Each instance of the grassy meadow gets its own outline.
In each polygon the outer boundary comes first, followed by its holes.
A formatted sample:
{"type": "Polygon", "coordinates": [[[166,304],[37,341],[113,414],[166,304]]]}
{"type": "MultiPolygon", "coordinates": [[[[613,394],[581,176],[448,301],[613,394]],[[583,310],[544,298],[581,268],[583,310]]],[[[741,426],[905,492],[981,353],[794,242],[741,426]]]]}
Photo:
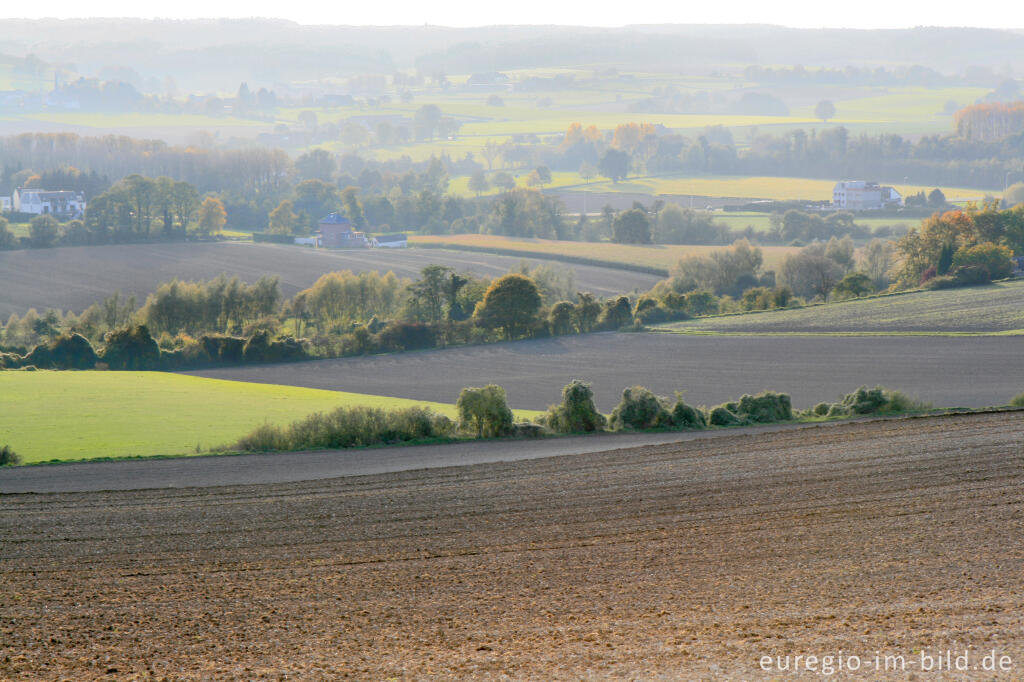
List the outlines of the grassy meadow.
{"type": "Polygon", "coordinates": [[[315,412],[343,406],[362,405],[392,409],[422,404],[451,417],[457,416],[454,405],[372,395],[212,379],[157,372],[108,372],[0,371],[0,443],[9,444],[27,463],[96,458],[194,454],[198,451],[228,444],[265,422],[286,424],[315,412]]]}
{"type": "MultiPolygon", "coordinates": [[[[731,211],[727,212],[714,212],[713,219],[717,222],[723,223],[733,229],[740,230],[750,227],[759,232],[767,232],[770,228],[770,220],[771,214],[763,212],[731,211]]],[[[862,225],[873,231],[881,227],[899,228],[906,229],[917,226],[921,223],[921,218],[907,218],[895,216],[866,216],[862,214],[856,216],[855,221],[858,225],[862,225]]]]}
{"type": "MultiPolygon", "coordinates": [[[[708,245],[626,245],[607,242],[582,242],[536,239],[519,239],[494,235],[464,234],[458,235],[426,236],[410,235],[410,244],[414,246],[442,246],[449,248],[469,247],[475,250],[488,250],[498,253],[510,251],[525,252],[551,257],[562,256],[614,263],[635,265],[670,270],[683,258],[690,256],[701,256],[727,247],[708,245]]],[[[760,247],[764,255],[765,267],[771,269],[779,265],[784,255],[798,251],[797,247],[777,246],[760,247]]]]}
{"type": "Polygon", "coordinates": [[[821,304],[800,308],[735,314],[701,318],[656,326],[657,330],[695,333],[784,334],[786,333],[847,334],[863,333],[895,335],[902,334],[977,334],[1008,335],[1024,334],[1024,281],[1010,280],[984,286],[932,291],[917,291],[821,304]]]}

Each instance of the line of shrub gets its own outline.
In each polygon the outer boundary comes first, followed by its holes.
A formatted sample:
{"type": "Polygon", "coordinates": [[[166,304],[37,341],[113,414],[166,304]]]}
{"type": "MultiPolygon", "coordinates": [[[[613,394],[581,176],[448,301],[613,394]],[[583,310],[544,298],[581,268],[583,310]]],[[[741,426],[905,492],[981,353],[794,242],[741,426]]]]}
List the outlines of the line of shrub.
{"type": "Polygon", "coordinates": [[[392,410],[360,406],[338,408],[328,413],[315,413],[286,427],[264,424],[234,444],[231,449],[251,452],[268,451],[347,448],[435,440],[449,438],[454,434],[454,423],[445,416],[422,407],[414,407],[392,410]]]}
{"type": "Polygon", "coordinates": [[[376,408],[352,407],[340,408],[328,414],[318,413],[285,427],[265,424],[227,448],[236,451],[265,451],[355,447],[415,442],[461,437],[478,438],[523,437],[604,431],[693,430],[720,427],[805,421],[876,414],[896,414],[929,410],[932,405],[912,400],[902,393],[879,387],[873,388],[861,387],[832,404],[821,403],[805,411],[794,411],[788,394],[766,391],[712,407],[687,405],[678,391],[674,400],[656,395],[640,385],[625,389],[619,403],[607,418],[596,409],[590,384],[574,380],[563,388],[561,403],[553,405],[533,423],[515,422],[503,388],[497,385],[463,388],[457,401],[458,423],[425,408],[417,407],[389,411],[376,408]]]}
{"type": "Polygon", "coordinates": [[[43,369],[92,369],[102,366],[112,370],[164,370],[171,371],[229,364],[254,364],[303,360],[310,358],[303,343],[291,337],[273,339],[268,332],[260,329],[247,338],[224,335],[203,335],[197,339],[188,337],[179,349],[162,350],[145,325],[135,325],[108,332],[104,338],[105,344],[98,353],[87,338],[77,333],[65,333],[35,347],[25,355],[0,351],[0,369],[18,369],[32,367],[43,369]]]}

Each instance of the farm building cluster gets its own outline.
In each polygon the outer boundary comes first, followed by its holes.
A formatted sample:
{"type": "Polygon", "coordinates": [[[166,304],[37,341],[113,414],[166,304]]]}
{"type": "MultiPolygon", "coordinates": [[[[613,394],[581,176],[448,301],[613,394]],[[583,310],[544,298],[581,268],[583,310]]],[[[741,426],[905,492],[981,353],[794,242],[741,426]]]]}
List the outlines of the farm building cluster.
{"type": "Polygon", "coordinates": [[[899,207],[903,205],[903,198],[897,190],[890,186],[880,186],[877,182],[857,181],[840,181],[834,186],[832,204],[833,208],[848,210],[879,210],[891,207],[899,207]]]}
{"type": "Polygon", "coordinates": [[[86,207],[86,201],[83,192],[64,190],[46,190],[30,188],[17,188],[10,197],[4,196],[0,198],[0,210],[35,215],[51,215],[60,219],[81,219],[84,215],[86,207]]]}
{"type": "Polygon", "coordinates": [[[407,235],[403,234],[368,236],[363,232],[355,230],[350,220],[338,213],[331,213],[318,221],[318,229],[311,237],[298,237],[293,241],[297,244],[312,246],[316,248],[341,249],[387,248],[405,248],[408,244],[407,235]]]}

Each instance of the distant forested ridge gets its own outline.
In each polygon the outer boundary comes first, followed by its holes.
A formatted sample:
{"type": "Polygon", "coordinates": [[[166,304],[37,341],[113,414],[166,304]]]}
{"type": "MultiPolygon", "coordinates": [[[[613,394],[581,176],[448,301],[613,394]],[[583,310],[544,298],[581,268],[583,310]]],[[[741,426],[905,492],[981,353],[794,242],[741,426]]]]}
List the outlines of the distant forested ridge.
{"type": "Polygon", "coordinates": [[[189,21],[126,19],[29,20],[9,19],[0,21],[0,42],[4,52],[20,59],[28,55],[56,64],[74,64],[83,72],[97,77],[104,68],[129,64],[144,80],[172,78],[184,90],[215,90],[243,80],[262,88],[278,83],[416,68],[424,72],[470,73],[483,71],[588,64],[638,69],[675,63],[706,70],[717,64],[817,64],[827,67],[875,64],[880,53],[892,64],[915,64],[945,72],[960,72],[967,64],[1000,69],[1006,64],[1024,62],[1024,35],[1009,30],[923,27],[898,30],[800,29],[763,25],[637,25],[614,28],[571,26],[498,26],[467,28],[431,26],[358,27],[354,26],[306,26],[279,19],[214,19],[189,21]]]}

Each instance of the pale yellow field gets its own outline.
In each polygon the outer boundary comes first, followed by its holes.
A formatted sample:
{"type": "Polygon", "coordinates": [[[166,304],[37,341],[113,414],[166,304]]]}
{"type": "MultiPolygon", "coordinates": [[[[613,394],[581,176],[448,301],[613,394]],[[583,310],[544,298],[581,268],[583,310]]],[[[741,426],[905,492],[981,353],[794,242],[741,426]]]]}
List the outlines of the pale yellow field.
{"type": "MultiPolygon", "coordinates": [[[[694,177],[665,176],[629,179],[617,183],[605,182],[595,182],[580,188],[589,191],[687,195],[788,200],[831,200],[835,181],[786,177],[709,176],[694,177]]],[[[987,192],[979,189],[939,187],[950,201],[981,200],[987,192]]],[[[936,187],[928,186],[895,184],[896,189],[904,196],[922,191],[926,194],[936,187]]],[[[1000,190],[990,190],[991,194],[1000,194],[1000,190]]]]}
{"type": "MultiPolygon", "coordinates": [[[[624,263],[669,269],[673,268],[681,259],[690,256],[701,256],[727,247],[719,246],[687,245],[652,245],[648,246],[582,242],[535,239],[518,239],[493,235],[466,234],[439,236],[410,236],[410,242],[414,245],[434,244],[458,247],[467,246],[479,249],[512,250],[592,259],[615,263],[624,263]]],[[[797,251],[796,247],[768,246],[762,248],[766,269],[776,268],[784,255],[797,251]]]]}

